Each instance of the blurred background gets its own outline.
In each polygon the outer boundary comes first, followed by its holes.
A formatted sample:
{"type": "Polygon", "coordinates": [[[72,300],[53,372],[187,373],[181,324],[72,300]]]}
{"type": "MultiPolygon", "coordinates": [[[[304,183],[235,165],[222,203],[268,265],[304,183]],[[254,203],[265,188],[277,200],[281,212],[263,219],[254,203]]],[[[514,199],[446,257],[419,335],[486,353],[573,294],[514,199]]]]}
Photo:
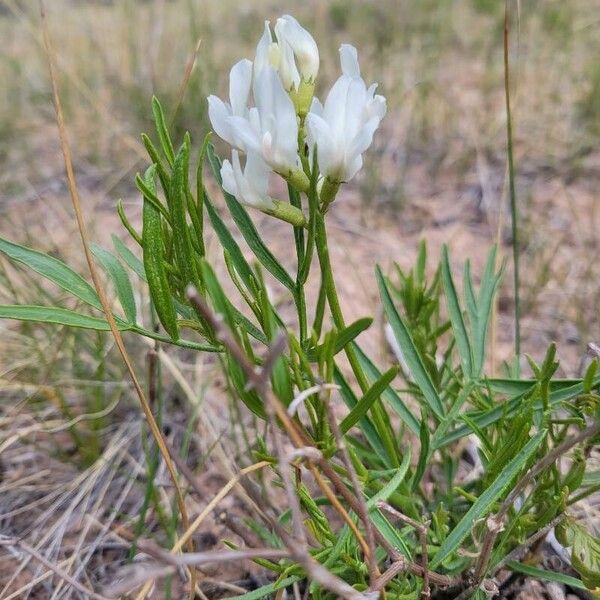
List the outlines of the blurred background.
{"type": "MultiPolygon", "coordinates": [[[[308,0],[304,2],[256,0],[46,0],[48,23],[56,54],[60,90],[80,193],[93,240],[110,248],[112,234],[127,238],[114,209],[120,198],[131,221],[138,225],[141,202],[133,178],[149,164],[139,133],[153,134],[151,96],[160,98],[177,144],[188,129],[196,154],[208,129],[206,95],[227,96],[229,68],[242,57],[252,58],[265,21],[290,12],[316,37],[322,55],[317,94],[322,97],[339,74],[338,47],[344,41],[357,46],[363,78],[388,98],[388,112],[359,176],[344,189],[328,213],[332,259],[347,320],[375,313],[378,323],[367,332],[365,344],[374,357],[388,354],[373,271],[376,262],[391,274],[394,261],[409,269],[415,262],[419,240],[426,239],[433,272],[443,243],[449,243],[457,277],[467,257],[479,275],[491,244],[497,242],[507,267],[494,321],[489,370],[496,373],[514,349],[510,217],[507,183],[503,47],[504,3],[499,0],[308,0]]],[[[600,184],[600,13],[597,0],[509,1],[511,87],[522,278],[522,350],[540,360],[551,341],[557,341],[561,377],[579,375],[588,343],[600,341],[600,184]]],[[[64,548],[85,548],[70,565],[95,581],[104,579],[124,556],[101,544],[91,521],[82,524],[70,517],[108,506],[115,510],[103,521],[107,528],[119,514],[133,524],[145,499],[130,473],[145,474],[148,453],[139,410],[123,380],[123,369],[108,333],[0,321],[0,477],[2,530],[32,540],[48,560],[58,560],[64,548]]],[[[63,171],[37,0],[0,0],[0,236],[57,256],[88,277],[63,171]]],[[[166,422],[164,431],[176,448],[190,438],[190,458],[208,493],[220,487],[226,472],[218,460],[235,460],[240,424],[223,406],[227,391],[212,357],[184,354],[164,359],[166,422]],[[202,469],[226,438],[228,451],[217,456],[218,470],[202,469]]],[[[0,256],[0,303],[66,305],[65,294],[0,256]]],[[[36,581],[16,557],[0,555],[0,597],[69,597],[73,590],[36,581]]],[[[290,268],[290,232],[269,217],[254,211],[256,225],[277,256],[290,268]]],[[[140,373],[148,373],[146,344],[127,338],[140,373]]],[[[209,519],[196,546],[200,549],[216,544],[220,526],[209,519]]],[[[220,252],[209,236],[208,245],[215,256],[220,252]]],[[[164,471],[149,478],[166,482],[164,471]]],[[[211,185],[216,204],[224,205],[211,185]]]]}

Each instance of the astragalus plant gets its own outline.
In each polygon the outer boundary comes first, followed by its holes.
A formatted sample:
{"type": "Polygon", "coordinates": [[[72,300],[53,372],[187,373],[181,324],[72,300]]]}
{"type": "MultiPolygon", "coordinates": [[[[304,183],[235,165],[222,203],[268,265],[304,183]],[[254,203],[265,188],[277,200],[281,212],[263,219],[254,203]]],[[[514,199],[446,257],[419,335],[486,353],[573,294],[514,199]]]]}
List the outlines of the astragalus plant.
{"type": "MultiPolygon", "coordinates": [[[[446,248],[433,278],[427,278],[425,245],[413,270],[388,277],[376,267],[372,284],[378,286],[396,358],[379,365],[361,348],[360,335],[372,325],[371,317],[347,323],[342,312],[328,249],[327,211],[344,210],[340,189],[355,177],[386,111],[386,100],[361,75],[356,48],[345,43],[340,49],[341,74],[322,102],[314,95],[321,57],[314,39],[293,17],[283,16],[272,29],[267,21],[253,61],[242,59],[229,74],[229,102],[210,95],[207,106],[214,131],[231,149],[222,162],[207,137],[196,151],[188,134],[176,150],[159,101],[153,100],[158,144],[143,136],[151,163],[136,181],[144,201],[141,233],[129,222],[121,205],[118,213],[139,250],[134,253],[115,237],[115,254],[99,248],[94,253],[112,281],[123,311],[113,316],[118,329],[193,351],[218,354],[227,383],[257,421],[248,455],[238,457],[249,512],[246,524],[263,547],[241,547],[226,539],[229,549],[213,554],[179,554],[168,563],[201,569],[199,562],[250,559],[272,573],[272,582],[239,598],[281,597],[282,590],[314,598],[493,598],[511,570],[598,594],[600,586],[600,542],[577,520],[576,503],[599,489],[599,472],[586,470],[586,460],[600,433],[597,361],[592,362],[581,380],[558,380],[554,345],[540,365],[529,360],[533,377],[523,378],[515,366],[504,379],[486,376],[487,333],[501,274],[492,248],[477,290],[467,260],[459,293],[446,248]],[[295,271],[286,269],[252,221],[252,211],[261,211],[289,226],[295,271]],[[542,569],[540,544],[551,530],[571,552],[571,573],[542,569]],[[204,171],[207,162],[223,194],[227,219],[208,194],[204,171]],[[205,228],[210,226],[220,243],[224,266],[218,266],[206,252],[205,228]],[[135,302],[128,270],[147,283],[149,303],[135,302]],[[293,299],[294,314],[283,314],[273,299],[273,285],[293,299]],[[314,304],[306,303],[305,288],[312,278],[320,292],[314,304]],[[287,200],[273,192],[287,187],[287,200]],[[162,327],[152,327],[155,314],[162,327]],[[271,473],[257,478],[258,469],[271,473]]],[[[25,264],[95,310],[103,309],[96,290],[66,265],[52,257],[2,239],[0,249],[9,259],[25,264]]],[[[58,307],[1,306],[0,316],[108,331],[107,318],[58,307]]],[[[155,561],[165,561],[166,553],[154,552],[155,561]]]]}

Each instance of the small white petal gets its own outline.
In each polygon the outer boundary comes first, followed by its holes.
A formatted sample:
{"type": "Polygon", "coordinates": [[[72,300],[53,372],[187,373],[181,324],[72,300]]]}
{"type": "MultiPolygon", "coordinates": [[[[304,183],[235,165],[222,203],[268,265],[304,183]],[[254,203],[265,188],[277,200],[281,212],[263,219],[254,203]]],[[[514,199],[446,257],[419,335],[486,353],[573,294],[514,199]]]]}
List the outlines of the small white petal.
{"type": "Polygon", "coordinates": [[[360,67],[359,67],[357,51],[355,47],[349,44],[342,44],[339,51],[340,55],[341,66],[343,74],[355,78],[360,77],[360,67]]]}
{"type": "Polygon", "coordinates": [[[250,93],[252,80],[252,61],[244,59],[234,65],[230,72],[230,101],[233,115],[243,116],[247,111],[248,98],[250,93]]]}
{"type": "Polygon", "coordinates": [[[273,42],[268,20],[265,21],[263,34],[260,39],[256,48],[254,66],[255,74],[260,72],[263,68],[269,64],[269,58],[270,48],[273,42]]]}
{"type": "Polygon", "coordinates": [[[225,103],[215,95],[208,96],[208,114],[213,130],[225,141],[233,145],[234,145],[234,142],[231,129],[228,120],[231,115],[231,107],[225,103]]]}
{"type": "Polygon", "coordinates": [[[302,27],[296,19],[289,15],[285,15],[277,21],[275,28],[275,33],[280,44],[285,43],[289,44],[297,61],[298,69],[303,79],[307,81],[315,79],[318,73],[319,65],[319,53],[317,45],[314,39],[307,30],[302,27]]]}

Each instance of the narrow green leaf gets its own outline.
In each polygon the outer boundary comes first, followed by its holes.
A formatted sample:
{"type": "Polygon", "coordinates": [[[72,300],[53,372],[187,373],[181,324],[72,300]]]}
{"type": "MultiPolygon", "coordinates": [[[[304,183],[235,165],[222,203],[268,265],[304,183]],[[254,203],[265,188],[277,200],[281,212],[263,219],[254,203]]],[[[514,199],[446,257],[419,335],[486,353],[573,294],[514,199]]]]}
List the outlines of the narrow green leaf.
{"type": "MultiPolygon", "coordinates": [[[[373,318],[361,318],[351,324],[339,332],[337,335],[334,348],[334,355],[335,355],[344,350],[346,346],[350,343],[364,331],[369,328],[373,321],[373,318]]],[[[317,361],[321,351],[323,349],[323,345],[321,345],[316,348],[312,348],[307,351],[308,361],[313,362],[317,361]]]]}
{"type": "Polygon", "coordinates": [[[195,268],[195,255],[192,245],[187,220],[187,201],[189,156],[190,148],[189,135],[185,139],[178,153],[173,166],[173,175],[171,181],[171,211],[173,234],[173,242],[178,271],[183,281],[184,288],[191,284],[198,285],[198,278],[195,268]]]}
{"type": "Polygon", "coordinates": [[[481,283],[477,304],[478,315],[476,327],[473,328],[474,348],[473,352],[474,356],[474,362],[473,367],[474,373],[480,374],[485,361],[486,343],[487,333],[492,309],[493,299],[501,279],[502,269],[497,273],[494,272],[496,259],[496,248],[494,245],[489,253],[481,283]]]}
{"type": "Polygon", "coordinates": [[[254,275],[239,246],[225,225],[205,190],[204,195],[204,204],[210,219],[212,225],[223,248],[230,254],[232,262],[237,272],[249,291],[253,293],[256,288],[256,284],[254,275]]]}
{"type": "Polygon", "coordinates": [[[370,387],[352,410],[342,421],[340,425],[341,432],[345,434],[366,414],[376,400],[380,397],[382,393],[391,383],[399,371],[399,367],[392,367],[386,372],[370,387]]]}
{"type": "Polygon", "coordinates": [[[400,465],[395,474],[385,486],[370,498],[367,501],[367,508],[370,510],[374,508],[379,501],[387,501],[391,495],[395,492],[404,480],[408,471],[410,465],[411,453],[411,447],[407,445],[407,449],[400,465]]]}
{"type": "Polygon", "coordinates": [[[175,159],[174,148],[167,129],[163,110],[159,100],[154,96],[152,99],[152,109],[159,138],[163,151],[170,165],[173,165],[175,159]]]}
{"type": "Polygon", "coordinates": [[[95,244],[92,244],[92,251],[101,264],[104,269],[110,276],[125,314],[127,321],[134,324],[137,318],[136,306],[132,287],[126,271],[118,259],[106,250],[95,244]]]}
{"type": "Polygon", "coordinates": [[[415,345],[411,335],[405,323],[397,311],[384,278],[381,268],[377,267],[376,276],[385,312],[392,328],[395,337],[402,351],[407,364],[415,381],[433,412],[442,420],[444,416],[444,410],[441,400],[424,366],[423,361],[415,345]]]}
{"type": "MultiPolygon", "coordinates": [[[[363,416],[359,421],[359,425],[363,434],[371,447],[387,467],[391,467],[393,463],[390,458],[372,422],[367,416],[363,416]]],[[[340,393],[345,403],[351,410],[355,408],[358,403],[358,400],[339,369],[335,366],[334,375],[334,380],[336,384],[340,386],[340,393]]]]}
{"type": "Polygon", "coordinates": [[[272,594],[280,589],[288,587],[302,579],[302,576],[291,576],[273,583],[261,587],[257,589],[241,595],[234,596],[230,596],[228,600],[258,600],[272,594]]]}
{"type": "MultiPolygon", "coordinates": [[[[420,430],[420,426],[419,422],[404,403],[394,389],[390,386],[383,392],[382,397],[393,409],[414,434],[418,435],[420,430]]],[[[376,380],[381,377],[381,373],[374,364],[361,349],[356,342],[352,342],[352,345],[357,354],[361,367],[371,381],[376,380]]]]}
{"type": "Polygon", "coordinates": [[[70,268],[63,262],[58,259],[43,253],[8,241],[0,237],[0,251],[13,261],[23,264],[81,300],[93,307],[102,310],[100,301],[93,287],[81,276],[70,268]]]}
{"type": "MultiPolygon", "coordinates": [[[[167,332],[174,339],[179,339],[179,334],[175,308],[164,262],[164,248],[162,228],[162,218],[159,210],[150,202],[144,199],[143,208],[143,254],[144,268],[147,278],[151,297],[160,321],[167,332]]],[[[154,175],[156,167],[150,167],[145,174],[145,183],[151,190],[155,190],[154,175]]]]}
{"type": "Polygon", "coordinates": [[[516,572],[520,573],[539,579],[558,582],[570,587],[578,589],[587,589],[581,580],[577,578],[561,573],[550,571],[515,561],[508,561],[507,567],[516,572]]]}
{"type": "MultiPolygon", "coordinates": [[[[291,277],[263,242],[245,208],[238,202],[236,198],[222,189],[224,197],[230,212],[238,228],[248,245],[262,265],[279,281],[294,294],[296,290],[295,283],[291,277]]],[[[212,144],[209,144],[207,148],[207,156],[215,178],[221,187],[222,185],[221,172],[221,161],[215,153],[212,144]]]]}
{"type": "Polygon", "coordinates": [[[135,272],[138,277],[144,281],[147,281],[143,263],[124,243],[120,238],[113,234],[111,237],[115,250],[119,256],[131,270],[135,272]]]}
{"type": "Polygon", "coordinates": [[[450,317],[454,333],[464,372],[467,376],[478,377],[480,373],[474,373],[473,368],[472,351],[467,331],[452,275],[449,262],[448,249],[444,244],[442,251],[442,279],[450,317]]]}
{"type": "MultiPolygon", "coordinates": [[[[483,428],[487,427],[498,421],[504,417],[511,417],[521,408],[524,394],[520,394],[507,401],[487,411],[473,411],[465,414],[479,427],[483,428]]],[[[565,380],[562,382],[559,381],[557,387],[549,396],[549,407],[554,407],[565,401],[570,400],[583,393],[583,383],[580,379],[577,383],[571,385],[571,380],[565,380]]],[[[440,448],[461,438],[472,433],[471,429],[467,426],[462,426],[443,436],[437,443],[435,447],[440,448]]],[[[534,404],[534,410],[538,411],[543,409],[541,399],[534,404]]],[[[593,380],[593,387],[600,386],[600,375],[593,380]]]]}
{"type": "MultiPolygon", "coordinates": [[[[9,319],[23,321],[31,321],[43,323],[64,325],[72,327],[102,331],[109,331],[110,327],[105,319],[80,314],[64,308],[26,305],[0,305],[0,319],[9,319]]],[[[132,326],[120,320],[116,320],[117,327],[121,331],[127,331],[132,326]]]]}
{"type": "Polygon", "coordinates": [[[461,543],[469,534],[476,522],[487,515],[490,508],[495,501],[499,499],[523,468],[542,442],[547,432],[543,430],[532,437],[524,447],[506,466],[494,481],[478,498],[456,526],[445,539],[432,561],[431,566],[432,570],[439,567],[446,558],[456,550],[461,543]]]}
{"type": "Polygon", "coordinates": [[[425,472],[430,456],[430,435],[425,414],[423,415],[420,430],[420,450],[418,462],[412,479],[411,486],[413,492],[416,490],[425,472]]]}

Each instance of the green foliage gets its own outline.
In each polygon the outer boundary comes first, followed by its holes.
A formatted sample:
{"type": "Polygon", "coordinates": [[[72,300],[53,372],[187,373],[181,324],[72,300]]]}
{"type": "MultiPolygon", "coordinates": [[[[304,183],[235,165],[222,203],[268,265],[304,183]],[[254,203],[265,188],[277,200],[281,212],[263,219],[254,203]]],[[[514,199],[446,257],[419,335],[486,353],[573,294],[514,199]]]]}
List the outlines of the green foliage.
{"type": "MultiPolygon", "coordinates": [[[[294,226],[289,245],[295,252],[295,271],[271,250],[247,210],[225,191],[223,208],[208,195],[202,175],[205,157],[219,185],[221,162],[207,138],[194,165],[189,135],[178,146],[170,136],[160,102],[152,100],[159,145],[144,137],[151,165],[136,181],[143,205],[142,234],[138,234],[121,208],[121,218],[143,257],[113,237],[115,254],[98,247],[93,248],[118,298],[124,315],[115,317],[119,329],[199,351],[216,352],[229,390],[261,422],[269,417],[264,398],[243,362],[258,372],[267,367],[274,399],[290,410],[300,396],[302,408],[289,413],[292,424],[305,444],[316,447],[350,494],[363,502],[378,538],[375,558],[381,572],[386,568],[391,548],[415,564],[422,560],[421,527],[424,531],[429,568],[466,583],[486,535],[486,521],[496,514],[518,480],[598,412],[600,377],[595,360],[581,380],[557,380],[556,346],[551,345],[540,365],[529,359],[531,378],[494,378],[486,376],[489,326],[502,271],[496,267],[496,248],[491,249],[476,291],[469,261],[462,270],[462,294],[446,246],[435,269],[428,268],[425,243],[421,244],[416,266],[407,272],[397,266],[389,278],[379,266],[375,275],[385,316],[398,348],[392,364],[375,361],[363,350],[362,337],[372,324],[371,317],[345,324],[329,259],[325,207],[318,205],[316,162],[302,161],[311,188],[305,196],[289,185],[289,202],[308,216],[306,229],[294,226]],[[313,307],[307,303],[304,289],[311,276],[317,279],[321,291],[313,307]],[[208,226],[219,244],[222,263],[204,251],[208,226]],[[272,363],[268,351],[280,334],[286,337],[287,347],[272,363]],[[190,301],[190,284],[217,318],[209,319],[200,304],[190,301]],[[151,304],[135,301],[131,272],[151,304]],[[407,519],[396,523],[381,507],[383,501],[407,519]],[[340,399],[345,404],[329,412],[327,405],[340,399]],[[347,453],[342,459],[338,427],[347,453]],[[295,316],[280,308],[285,305],[295,308],[295,316]],[[155,315],[164,331],[155,331],[155,315]],[[335,428],[329,414],[340,418],[335,428]],[[234,342],[244,359],[231,349],[234,342]]],[[[543,469],[506,512],[502,530],[491,545],[486,573],[579,498],[595,490],[600,482],[597,472],[585,473],[585,459],[592,440],[584,440],[570,455],[568,465],[552,464],[543,469]]],[[[305,527],[310,532],[312,557],[359,591],[370,586],[363,548],[346,520],[331,517],[336,507],[303,473],[296,455],[292,461],[298,475],[295,485],[305,527]]],[[[0,252],[14,262],[27,267],[97,314],[101,309],[97,294],[86,280],[57,258],[0,239],[0,252]]],[[[66,306],[0,306],[0,317],[108,331],[107,320],[66,306]]],[[[598,543],[581,526],[566,518],[560,535],[573,549],[575,566],[588,589],[598,588],[598,543]]],[[[240,597],[245,599],[265,597],[306,577],[301,567],[288,558],[277,562],[259,561],[273,572],[276,581],[240,597]]],[[[385,591],[390,599],[416,598],[422,593],[423,580],[415,569],[391,580],[385,591]]],[[[283,485],[277,454],[271,447],[271,437],[258,433],[248,445],[257,457],[270,463],[274,485],[283,485]]],[[[285,542],[264,522],[254,521],[250,526],[266,544],[282,548],[285,542]]],[[[528,565],[509,563],[509,569],[568,583],[572,579],[528,565]]],[[[328,600],[332,595],[312,580],[311,596],[328,600]]],[[[348,508],[351,520],[364,532],[363,516],[348,508]]],[[[281,510],[278,523],[289,525],[291,511],[281,510]]],[[[156,462],[149,459],[149,472],[155,472],[156,462]]],[[[153,497],[148,490],[144,511],[153,497]]]]}

